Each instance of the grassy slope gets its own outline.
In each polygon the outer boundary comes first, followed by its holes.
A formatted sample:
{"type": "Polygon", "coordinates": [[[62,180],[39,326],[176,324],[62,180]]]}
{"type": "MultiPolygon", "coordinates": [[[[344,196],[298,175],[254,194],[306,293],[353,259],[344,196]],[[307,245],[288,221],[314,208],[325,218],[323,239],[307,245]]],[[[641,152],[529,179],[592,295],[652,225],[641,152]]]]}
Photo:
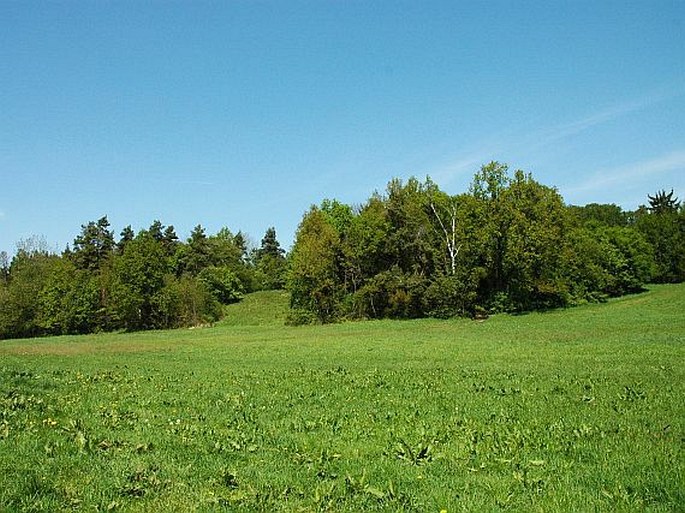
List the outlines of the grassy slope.
{"type": "Polygon", "coordinates": [[[518,316],[496,316],[483,323],[461,320],[384,321],[297,328],[283,327],[287,296],[263,292],[227,309],[227,318],[214,328],[131,334],[0,342],[0,511],[69,509],[139,511],[322,511],[498,511],[504,509],[523,511],[685,511],[685,286],[656,286],[649,293],[569,310],[518,316]]]}

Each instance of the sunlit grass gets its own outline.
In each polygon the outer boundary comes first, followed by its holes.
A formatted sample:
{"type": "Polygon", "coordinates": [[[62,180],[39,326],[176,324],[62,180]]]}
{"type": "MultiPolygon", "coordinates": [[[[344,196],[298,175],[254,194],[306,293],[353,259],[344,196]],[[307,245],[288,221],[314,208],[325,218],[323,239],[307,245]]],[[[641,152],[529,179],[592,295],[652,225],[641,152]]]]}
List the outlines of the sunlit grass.
{"type": "Polygon", "coordinates": [[[465,320],[382,321],[296,328],[283,326],[287,296],[264,292],[228,309],[226,320],[212,328],[0,342],[0,511],[499,511],[676,511],[685,509],[685,286],[659,286],[649,292],[598,305],[541,314],[494,317],[482,323],[465,320]]]}

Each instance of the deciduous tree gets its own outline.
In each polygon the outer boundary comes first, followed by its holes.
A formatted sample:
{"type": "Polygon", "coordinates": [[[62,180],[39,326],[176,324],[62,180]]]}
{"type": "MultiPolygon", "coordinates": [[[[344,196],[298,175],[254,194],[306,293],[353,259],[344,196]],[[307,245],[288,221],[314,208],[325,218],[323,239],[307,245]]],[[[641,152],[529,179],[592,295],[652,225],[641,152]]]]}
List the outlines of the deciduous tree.
{"type": "Polygon", "coordinates": [[[340,237],[329,217],[316,207],[312,207],[305,215],[297,231],[295,242],[291,256],[289,284],[291,295],[291,305],[293,309],[310,313],[319,321],[326,322],[333,320],[340,314],[340,303],[343,293],[338,276],[338,266],[340,237]]]}

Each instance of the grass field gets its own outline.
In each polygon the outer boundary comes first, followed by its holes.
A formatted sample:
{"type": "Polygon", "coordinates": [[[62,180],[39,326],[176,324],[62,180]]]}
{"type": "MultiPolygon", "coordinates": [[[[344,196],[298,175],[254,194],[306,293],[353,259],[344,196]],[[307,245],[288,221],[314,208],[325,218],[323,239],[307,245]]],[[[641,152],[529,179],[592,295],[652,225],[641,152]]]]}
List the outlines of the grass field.
{"type": "Polygon", "coordinates": [[[382,321],[306,327],[283,327],[288,297],[281,293],[256,293],[228,309],[226,320],[212,328],[0,342],[0,511],[443,511],[685,511],[685,286],[654,286],[649,292],[601,304],[541,314],[493,317],[483,323],[466,320],[382,321]]]}

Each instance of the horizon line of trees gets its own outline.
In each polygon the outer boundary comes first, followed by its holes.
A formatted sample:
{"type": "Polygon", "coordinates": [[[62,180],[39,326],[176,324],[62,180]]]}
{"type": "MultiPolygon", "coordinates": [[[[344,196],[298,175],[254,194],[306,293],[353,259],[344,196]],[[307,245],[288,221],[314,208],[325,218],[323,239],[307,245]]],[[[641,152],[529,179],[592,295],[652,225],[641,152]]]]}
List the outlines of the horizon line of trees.
{"type": "Polygon", "coordinates": [[[39,241],[23,241],[11,261],[5,252],[0,253],[0,339],[123,330],[127,331],[184,327],[214,322],[222,316],[222,306],[237,301],[247,292],[284,287],[286,265],[285,252],[280,246],[273,227],[267,229],[259,247],[251,249],[241,231],[234,234],[226,227],[208,236],[201,224],[195,227],[186,241],[180,241],[173,226],[165,226],[156,219],[149,228],[135,233],[130,225],[124,228],[117,240],[106,216],[81,226],[81,232],[61,254],[50,251],[39,241]]]}
{"type": "Polygon", "coordinates": [[[685,281],[685,208],[672,192],[661,191],[647,196],[648,205],[628,212],[613,204],[566,205],[558,190],[535,181],[531,174],[518,170],[512,175],[505,164],[492,162],[480,168],[466,193],[449,195],[430,179],[390,180],[384,193],[374,192],[363,205],[351,206],[329,198],[305,212],[288,256],[278,242],[274,228],[268,228],[258,248],[249,248],[245,235],[223,228],[211,236],[198,224],[185,241],[180,241],[173,228],[156,221],[136,234],[129,224],[116,240],[106,216],[81,226],[81,232],[61,254],[49,250],[39,241],[25,241],[11,260],[5,252],[0,252],[0,339],[107,331],[176,328],[214,322],[222,316],[224,305],[240,300],[246,292],[286,288],[291,294],[288,324],[323,323],[349,319],[485,316],[498,312],[520,312],[570,306],[639,291],[649,282],[669,283],[685,281]]]}
{"type": "Polygon", "coordinates": [[[648,196],[649,204],[629,213],[612,204],[566,205],[556,189],[536,182],[531,175],[520,170],[511,175],[506,165],[492,161],[477,172],[467,193],[447,195],[430,179],[391,180],[383,194],[376,192],[363,204],[355,207],[328,199],[306,212],[298,228],[290,256],[289,289],[291,293],[290,323],[332,322],[347,319],[483,316],[498,312],[520,312],[570,306],[639,291],[649,282],[679,282],[685,280],[685,209],[670,191],[648,196]]]}

